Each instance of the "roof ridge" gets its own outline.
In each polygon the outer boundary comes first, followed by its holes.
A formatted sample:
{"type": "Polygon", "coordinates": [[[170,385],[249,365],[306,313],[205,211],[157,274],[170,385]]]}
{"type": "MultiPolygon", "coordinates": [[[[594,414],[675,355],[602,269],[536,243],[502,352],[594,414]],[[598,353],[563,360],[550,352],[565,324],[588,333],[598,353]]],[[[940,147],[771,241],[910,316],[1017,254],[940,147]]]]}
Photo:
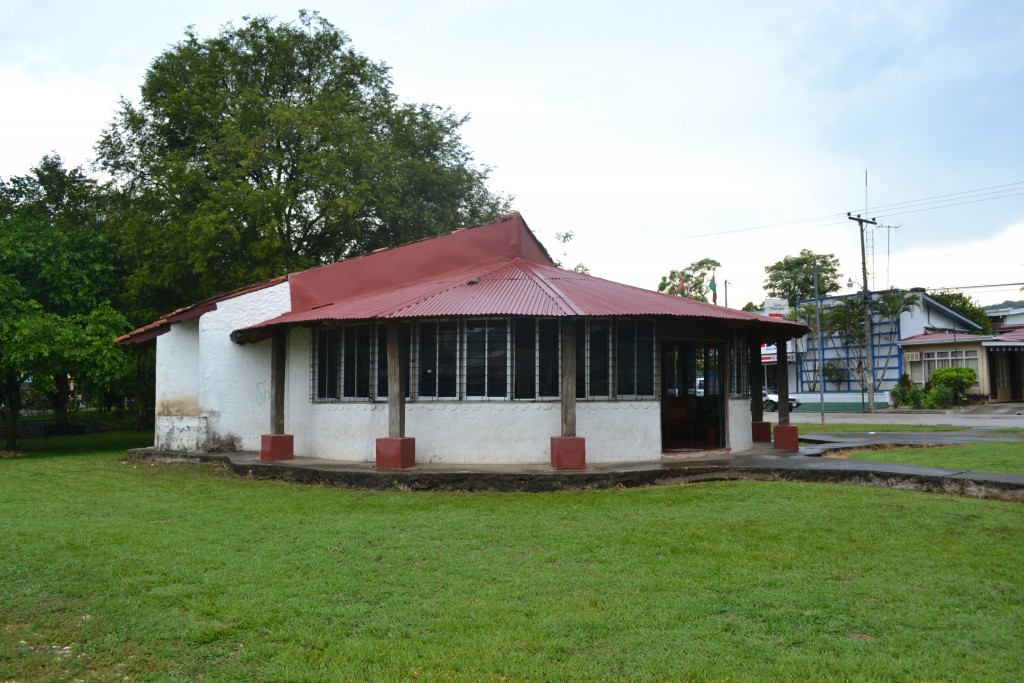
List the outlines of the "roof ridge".
{"type": "MultiPolygon", "coordinates": [[[[569,298],[563,291],[551,282],[551,280],[533,268],[524,268],[520,267],[520,270],[541,287],[550,298],[569,312],[579,316],[584,314],[569,298]]],[[[520,258],[514,261],[520,261],[531,264],[540,268],[546,268],[541,264],[535,264],[524,259],[520,258]]],[[[557,271],[570,272],[563,269],[556,268],[557,271]]],[[[519,267],[519,263],[514,264],[519,267]]]]}

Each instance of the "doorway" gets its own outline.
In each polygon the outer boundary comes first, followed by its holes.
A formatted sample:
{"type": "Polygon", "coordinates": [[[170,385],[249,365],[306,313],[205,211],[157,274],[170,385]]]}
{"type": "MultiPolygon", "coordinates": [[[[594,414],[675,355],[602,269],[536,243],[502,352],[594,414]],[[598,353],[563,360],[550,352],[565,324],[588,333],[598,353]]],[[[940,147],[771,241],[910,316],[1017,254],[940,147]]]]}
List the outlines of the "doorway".
{"type": "Polygon", "coordinates": [[[720,448],[723,444],[724,422],[724,397],[722,389],[722,367],[724,352],[724,344],[666,339],[662,344],[662,376],[661,415],[663,451],[720,448]]]}

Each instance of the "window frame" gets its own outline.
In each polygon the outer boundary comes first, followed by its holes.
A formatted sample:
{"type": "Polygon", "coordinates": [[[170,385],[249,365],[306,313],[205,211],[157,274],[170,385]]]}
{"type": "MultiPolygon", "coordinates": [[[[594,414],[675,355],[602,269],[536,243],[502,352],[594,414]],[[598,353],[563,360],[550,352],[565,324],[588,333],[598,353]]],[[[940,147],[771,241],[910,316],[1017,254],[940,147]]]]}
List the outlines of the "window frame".
{"type": "MultiPolygon", "coordinates": [[[[562,318],[540,316],[477,316],[424,318],[408,322],[407,399],[412,402],[552,402],[561,400],[562,318]],[[518,356],[524,353],[526,328],[532,337],[529,358],[532,386],[530,396],[517,397],[518,367],[518,356]],[[480,387],[470,387],[471,364],[480,364],[483,375],[483,393],[475,393],[480,387]],[[425,373],[433,370],[433,380],[429,395],[423,393],[425,373]],[[491,376],[499,368],[505,374],[499,390],[491,376]],[[470,358],[478,341],[483,343],[480,359],[470,358]],[[450,394],[440,395],[442,384],[454,383],[450,394]],[[482,326],[482,339],[469,339],[472,332],[482,326]],[[442,364],[451,371],[443,373],[442,364]]],[[[577,401],[622,401],[659,400],[658,324],[654,318],[581,317],[577,320],[578,376],[582,375],[582,383],[578,383],[577,401]],[[640,370],[648,355],[641,359],[641,332],[650,331],[649,353],[651,393],[640,393],[640,370]],[[623,334],[632,338],[632,368],[627,371],[620,366],[627,354],[623,334]],[[632,375],[633,393],[620,393],[621,371],[632,375]],[[593,395],[593,385],[607,386],[606,393],[593,395]],[[597,339],[601,348],[592,346],[597,339]]],[[[341,321],[311,329],[310,403],[328,403],[387,402],[387,361],[384,343],[388,321],[379,320],[341,321]],[[326,372],[335,379],[324,379],[326,372]]]]}

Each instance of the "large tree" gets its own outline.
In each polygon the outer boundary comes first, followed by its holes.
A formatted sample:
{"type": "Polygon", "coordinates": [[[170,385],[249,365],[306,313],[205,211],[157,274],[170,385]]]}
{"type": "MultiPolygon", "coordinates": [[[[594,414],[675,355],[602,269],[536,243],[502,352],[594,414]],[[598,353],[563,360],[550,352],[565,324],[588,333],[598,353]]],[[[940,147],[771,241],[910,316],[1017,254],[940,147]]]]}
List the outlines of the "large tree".
{"type": "Polygon", "coordinates": [[[316,13],[301,12],[297,23],[279,23],[268,17],[246,18],[242,26],[227,25],[215,37],[202,39],[189,28],[183,40],[155,58],[145,76],[138,104],[122,99],[120,111],[98,144],[98,165],[112,176],[122,199],[117,227],[122,251],[130,266],[128,294],[138,308],[160,311],[257,280],[398,244],[459,226],[486,222],[508,209],[508,200],[487,190],[488,168],[476,166],[458,134],[466,119],[434,105],[401,103],[393,93],[387,67],[354,51],[347,36],[316,13]]]}
{"type": "Polygon", "coordinates": [[[770,297],[786,299],[790,307],[795,307],[797,300],[814,298],[814,286],[813,267],[817,263],[818,273],[818,294],[823,297],[840,290],[839,271],[839,260],[832,254],[817,254],[804,248],[798,256],[786,256],[780,261],[766,267],[765,290],[770,297]]]}
{"type": "Polygon", "coordinates": [[[930,294],[932,298],[967,318],[979,324],[984,334],[992,334],[992,321],[982,306],[969,296],[957,291],[943,291],[930,294]]]}
{"type": "Polygon", "coordinates": [[[713,258],[704,258],[690,264],[681,270],[672,270],[666,275],[661,278],[657,291],[707,302],[710,291],[710,281],[716,269],[721,268],[722,264],[713,258]]]}
{"type": "Polygon", "coordinates": [[[4,391],[2,400],[8,422],[8,446],[13,448],[22,382],[30,380],[50,397],[59,429],[66,430],[71,381],[105,392],[127,377],[131,359],[113,340],[127,329],[127,321],[109,303],[116,297],[120,275],[103,234],[104,198],[97,185],[79,169],[65,170],[59,156],[45,157],[29,174],[0,182],[0,373],[4,391]]]}

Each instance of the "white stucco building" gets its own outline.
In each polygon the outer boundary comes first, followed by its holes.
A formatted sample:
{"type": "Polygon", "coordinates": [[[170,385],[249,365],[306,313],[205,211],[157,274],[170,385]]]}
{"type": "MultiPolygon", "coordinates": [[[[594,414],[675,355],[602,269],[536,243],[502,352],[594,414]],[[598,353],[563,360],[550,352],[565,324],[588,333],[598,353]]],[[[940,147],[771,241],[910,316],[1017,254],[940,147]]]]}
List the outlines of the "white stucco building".
{"type": "Polygon", "coordinates": [[[425,462],[473,464],[551,464],[557,467],[580,467],[588,463],[656,460],[673,450],[721,448],[743,451],[765,434],[760,413],[761,343],[783,343],[806,333],[806,326],[632,287],[557,268],[517,212],[495,222],[279,278],[183,308],[120,339],[125,344],[157,343],[156,448],[169,451],[261,450],[267,458],[305,456],[403,467],[425,462]]]}

